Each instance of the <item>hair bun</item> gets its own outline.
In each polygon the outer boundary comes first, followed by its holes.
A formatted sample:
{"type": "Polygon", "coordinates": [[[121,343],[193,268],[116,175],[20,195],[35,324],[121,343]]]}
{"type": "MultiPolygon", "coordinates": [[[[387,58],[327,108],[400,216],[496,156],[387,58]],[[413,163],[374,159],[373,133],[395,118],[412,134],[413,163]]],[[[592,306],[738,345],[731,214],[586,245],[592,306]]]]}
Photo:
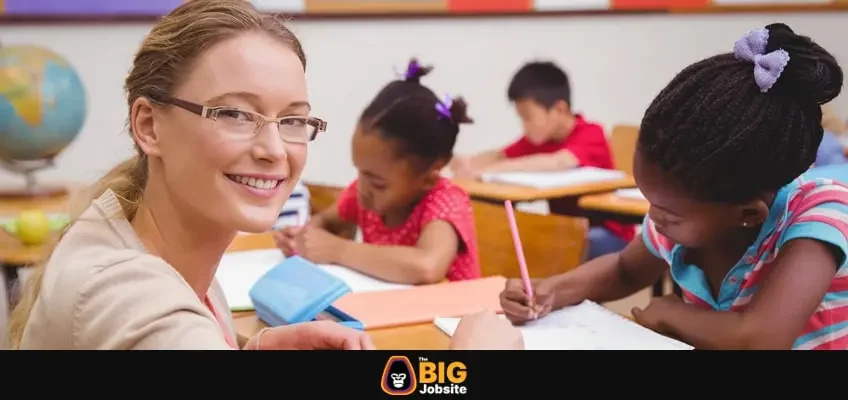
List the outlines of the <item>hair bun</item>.
{"type": "Polygon", "coordinates": [[[453,100],[450,108],[451,118],[457,125],[464,123],[473,123],[473,121],[468,115],[468,105],[462,97],[458,97],[453,100]]]}
{"type": "Polygon", "coordinates": [[[422,66],[416,58],[412,58],[409,62],[405,71],[403,75],[403,80],[409,82],[420,83],[420,78],[426,75],[433,70],[433,66],[422,66]]]}
{"type": "Polygon", "coordinates": [[[769,33],[766,49],[767,53],[778,49],[782,49],[789,53],[790,59],[782,75],[774,85],[774,90],[784,95],[793,96],[802,96],[819,104],[827,103],[839,95],[843,85],[843,72],[833,55],[816,43],[809,37],[796,34],[790,27],[782,23],[775,23],[765,26],[769,33]]]}

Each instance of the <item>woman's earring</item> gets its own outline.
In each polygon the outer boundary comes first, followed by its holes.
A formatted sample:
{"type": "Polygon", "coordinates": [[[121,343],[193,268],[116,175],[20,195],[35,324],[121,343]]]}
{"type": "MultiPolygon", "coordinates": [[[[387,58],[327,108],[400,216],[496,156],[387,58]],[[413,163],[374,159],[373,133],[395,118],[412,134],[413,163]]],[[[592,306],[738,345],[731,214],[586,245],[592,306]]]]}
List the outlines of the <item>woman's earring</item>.
{"type": "Polygon", "coordinates": [[[747,227],[748,225],[748,224],[746,221],[742,223],[743,228],[744,227],[747,227]]]}

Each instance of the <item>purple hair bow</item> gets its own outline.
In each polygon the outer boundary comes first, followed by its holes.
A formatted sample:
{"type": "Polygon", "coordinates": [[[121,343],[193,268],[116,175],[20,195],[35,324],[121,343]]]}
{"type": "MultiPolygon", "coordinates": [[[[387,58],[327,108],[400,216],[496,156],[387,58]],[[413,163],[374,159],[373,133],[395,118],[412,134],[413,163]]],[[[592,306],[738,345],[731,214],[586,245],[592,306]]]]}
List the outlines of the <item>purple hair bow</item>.
{"type": "Polygon", "coordinates": [[[421,66],[417,61],[413,60],[409,64],[406,71],[403,75],[403,77],[406,81],[412,77],[416,75],[421,68],[421,66]]]}
{"type": "Polygon", "coordinates": [[[451,97],[447,95],[444,101],[440,101],[436,103],[435,108],[441,116],[452,120],[452,114],[450,110],[453,101],[451,97]]]}
{"type": "Polygon", "coordinates": [[[785,50],[781,49],[766,53],[769,34],[768,29],[762,28],[749,32],[735,42],[734,47],[734,53],[737,59],[753,62],[754,66],[754,73],[755,81],[761,92],[765,93],[775,84],[790,60],[790,56],[785,50]]]}

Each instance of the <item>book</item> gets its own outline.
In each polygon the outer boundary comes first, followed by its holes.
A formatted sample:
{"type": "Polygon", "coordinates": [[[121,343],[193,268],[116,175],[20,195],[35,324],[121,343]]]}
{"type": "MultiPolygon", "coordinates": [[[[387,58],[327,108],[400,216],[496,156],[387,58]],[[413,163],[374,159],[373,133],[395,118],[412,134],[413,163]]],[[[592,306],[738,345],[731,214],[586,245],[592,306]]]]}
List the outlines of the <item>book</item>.
{"type": "MultiPolygon", "coordinates": [[[[671,338],[659,334],[605,308],[597,303],[588,300],[576,305],[557,310],[538,320],[519,327],[524,339],[526,350],[693,350],[692,346],[671,338]]],[[[439,317],[433,321],[436,326],[451,337],[458,326],[460,318],[439,317]]]]}
{"type": "Polygon", "coordinates": [[[642,193],[638,188],[628,188],[626,189],[619,189],[615,191],[615,195],[620,198],[624,199],[637,200],[647,200],[642,193]]]}
{"type": "Polygon", "coordinates": [[[430,323],[438,316],[454,317],[488,309],[500,313],[499,293],[503,290],[506,279],[500,275],[476,279],[414,286],[405,289],[351,293],[346,295],[335,302],[333,306],[363,323],[366,329],[375,329],[426,323],[430,323]]]}
{"type": "Polygon", "coordinates": [[[547,189],[580,185],[585,184],[621,180],[627,178],[627,174],[619,170],[612,170],[593,167],[583,167],[564,171],[535,172],[486,173],[482,175],[480,179],[485,182],[493,182],[532,187],[539,189],[547,189]]]}

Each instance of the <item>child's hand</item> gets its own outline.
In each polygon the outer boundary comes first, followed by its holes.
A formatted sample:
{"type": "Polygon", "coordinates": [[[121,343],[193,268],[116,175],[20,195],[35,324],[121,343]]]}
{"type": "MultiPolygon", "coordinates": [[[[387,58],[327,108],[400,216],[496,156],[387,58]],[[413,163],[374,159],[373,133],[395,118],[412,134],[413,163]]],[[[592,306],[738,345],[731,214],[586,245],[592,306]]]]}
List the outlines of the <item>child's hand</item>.
{"type": "Polygon", "coordinates": [[[282,230],[273,233],[273,237],[276,245],[283,253],[287,257],[289,257],[297,254],[296,247],[295,238],[302,229],[302,227],[285,226],[282,230]]]}
{"type": "Polygon", "coordinates": [[[516,325],[521,325],[525,323],[542,317],[546,315],[552,310],[554,301],[554,289],[551,280],[535,279],[531,280],[535,298],[531,307],[530,301],[525,290],[522,279],[509,279],[506,283],[505,288],[500,295],[500,303],[504,313],[511,322],[516,325]]]}
{"type": "Polygon", "coordinates": [[[345,240],[338,237],[321,228],[312,226],[305,226],[295,237],[295,248],[299,255],[317,264],[331,264],[338,263],[338,257],[345,240]]]}
{"type": "Polygon", "coordinates": [[[680,298],[675,295],[672,294],[653,298],[648,306],[644,310],[634,306],[631,312],[636,322],[650,329],[662,334],[669,334],[666,322],[669,311],[674,308],[684,304],[680,298]]]}
{"type": "Polygon", "coordinates": [[[524,344],[521,332],[507,321],[497,316],[494,312],[488,310],[464,316],[460,321],[451,339],[450,350],[524,350],[524,344]]]}

